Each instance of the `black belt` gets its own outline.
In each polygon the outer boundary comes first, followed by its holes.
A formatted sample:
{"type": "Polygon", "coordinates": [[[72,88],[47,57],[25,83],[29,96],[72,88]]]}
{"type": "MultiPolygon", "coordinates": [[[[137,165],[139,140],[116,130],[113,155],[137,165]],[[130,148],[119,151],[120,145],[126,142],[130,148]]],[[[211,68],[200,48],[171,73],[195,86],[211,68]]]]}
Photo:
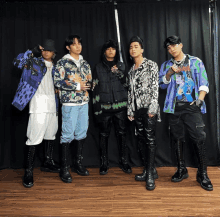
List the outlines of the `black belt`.
{"type": "Polygon", "coordinates": [[[190,102],[176,102],[176,106],[183,106],[190,105],[190,102]]]}

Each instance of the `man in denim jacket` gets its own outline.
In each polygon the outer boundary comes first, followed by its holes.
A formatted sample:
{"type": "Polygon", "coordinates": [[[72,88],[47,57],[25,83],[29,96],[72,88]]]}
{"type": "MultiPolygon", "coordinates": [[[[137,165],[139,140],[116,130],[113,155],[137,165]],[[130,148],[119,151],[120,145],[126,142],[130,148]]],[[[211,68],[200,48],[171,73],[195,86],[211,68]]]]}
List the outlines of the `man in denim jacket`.
{"type": "Polygon", "coordinates": [[[44,138],[45,140],[45,159],[44,164],[41,168],[42,171],[53,172],[59,172],[59,166],[53,161],[52,156],[54,145],[55,136],[58,128],[58,119],[57,115],[58,99],[55,94],[54,83],[53,85],[54,71],[53,58],[54,58],[56,50],[54,46],[54,41],[50,39],[44,41],[43,47],[39,45],[32,49],[20,54],[14,60],[14,65],[23,71],[19,85],[12,103],[15,107],[22,111],[29,102],[29,112],[30,114],[27,132],[28,139],[26,143],[28,149],[26,163],[25,173],[23,181],[23,185],[26,187],[33,187],[33,170],[35,151],[35,146],[41,143],[44,138]]]}
{"type": "Polygon", "coordinates": [[[160,70],[159,81],[160,87],[164,89],[168,88],[163,111],[169,114],[169,122],[172,135],[173,135],[178,165],[178,169],[171,179],[174,182],[179,182],[188,177],[188,172],[183,158],[184,132],[184,126],[186,127],[193,142],[198,157],[199,165],[197,173],[197,180],[204,189],[210,191],[214,189],[208,177],[207,172],[206,155],[204,146],[205,144],[206,135],[204,131],[204,124],[201,113],[206,113],[206,106],[204,100],[205,96],[209,91],[209,84],[205,68],[203,63],[199,58],[183,53],[182,49],[183,45],[180,38],[177,36],[170,36],[165,40],[164,45],[168,52],[172,55],[172,59],[163,63],[160,70]]]}

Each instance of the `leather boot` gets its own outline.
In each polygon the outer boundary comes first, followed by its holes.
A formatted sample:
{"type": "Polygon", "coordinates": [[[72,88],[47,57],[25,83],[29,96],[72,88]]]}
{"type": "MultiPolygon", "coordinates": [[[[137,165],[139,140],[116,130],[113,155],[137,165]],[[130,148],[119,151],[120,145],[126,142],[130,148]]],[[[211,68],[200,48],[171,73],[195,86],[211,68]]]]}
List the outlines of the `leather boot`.
{"type": "MultiPolygon", "coordinates": [[[[145,146],[144,141],[143,141],[140,139],[138,139],[138,148],[141,158],[143,166],[144,165],[146,164],[145,153],[146,155],[145,150],[145,146]]],[[[138,181],[146,181],[146,169],[144,166],[143,173],[135,175],[135,180],[138,181]]],[[[154,165],[153,171],[154,179],[158,179],[159,177],[156,169],[154,165]]]]}
{"type": "Polygon", "coordinates": [[[132,173],[132,170],[129,164],[128,163],[128,154],[126,142],[126,135],[124,134],[120,134],[118,135],[117,135],[119,151],[120,161],[119,160],[120,167],[123,171],[124,172],[129,174],[132,173]]]}
{"type": "Polygon", "coordinates": [[[207,171],[207,165],[206,156],[205,147],[205,143],[204,141],[200,141],[196,143],[195,144],[195,148],[197,153],[199,164],[199,165],[196,178],[197,178],[197,182],[201,185],[202,188],[208,191],[212,191],[213,190],[213,186],[208,176],[207,171]]]}
{"type": "Polygon", "coordinates": [[[27,146],[28,150],[27,156],[26,163],[25,173],[23,179],[23,185],[28,188],[30,188],[34,185],[33,180],[33,168],[35,155],[35,151],[36,147],[33,145],[31,146],[27,146]]]}
{"type": "Polygon", "coordinates": [[[83,166],[82,162],[83,158],[82,153],[83,149],[83,145],[85,141],[85,139],[81,140],[76,140],[76,156],[74,158],[72,169],[72,171],[77,173],[79,175],[83,176],[87,176],[89,175],[89,171],[83,166]]]}
{"type": "Polygon", "coordinates": [[[147,144],[146,151],[146,189],[149,190],[154,190],[156,186],[155,185],[155,181],[153,172],[154,168],[155,155],[156,151],[156,144],[147,144]]]}
{"type": "Polygon", "coordinates": [[[188,176],[188,171],[186,167],[185,166],[185,161],[183,159],[183,148],[184,142],[183,142],[179,140],[175,141],[175,149],[177,160],[177,166],[178,164],[177,170],[173,176],[172,177],[171,181],[175,182],[179,182],[183,180],[184,179],[188,178],[189,174],[188,176]]]}
{"type": "Polygon", "coordinates": [[[53,153],[54,146],[55,144],[53,140],[45,140],[45,160],[43,165],[40,169],[42,170],[40,171],[50,172],[59,173],[60,171],[60,166],[56,163],[54,161],[52,157],[53,153]]]}
{"type": "MultiPolygon", "coordinates": [[[[138,181],[146,181],[146,169],[144,166],[143,173],[135,175],[135,180],[138,181]]],[[[159,177],[156,169],[154,165],[153,169],[153,173],[154,179],[158,179],[159,177]]]]}
{"type": "Polygon", "coordinates": [[[100,135],[100,140],[101,156],[101,162],[100,171],[100,175],[104,175],[108,173],[108,168],[109,170],[108,165],[108,136],[104,136],[100,135]]]}
{"type": "Polygon", "coordinates": [[[69,156],[68,158],[69,154],[69,143],[62,143],[61,146],[62,146],[61,161],[61,165],[60,172],[59,174],[62,181],[66,183],[70,183],[72,182],[72,178],[70,173],[69,170],[69,156]]]}

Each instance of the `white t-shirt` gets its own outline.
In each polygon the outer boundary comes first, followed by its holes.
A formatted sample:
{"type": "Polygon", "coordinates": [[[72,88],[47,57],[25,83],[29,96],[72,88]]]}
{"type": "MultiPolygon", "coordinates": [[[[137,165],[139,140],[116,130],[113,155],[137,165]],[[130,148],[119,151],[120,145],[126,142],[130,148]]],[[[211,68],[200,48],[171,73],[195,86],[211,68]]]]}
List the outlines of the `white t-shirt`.
{"type": "Polygon", "coordinates": [[[44,61],[47,68],[47,71],[42,80],[35,94],[31,100],[30,102],[29,109],[29,113],[55,113],[56,111],[56,105],[55,98],[54,85],[52,77],[52,73],[53,63],[45,60],[44,61]]]}

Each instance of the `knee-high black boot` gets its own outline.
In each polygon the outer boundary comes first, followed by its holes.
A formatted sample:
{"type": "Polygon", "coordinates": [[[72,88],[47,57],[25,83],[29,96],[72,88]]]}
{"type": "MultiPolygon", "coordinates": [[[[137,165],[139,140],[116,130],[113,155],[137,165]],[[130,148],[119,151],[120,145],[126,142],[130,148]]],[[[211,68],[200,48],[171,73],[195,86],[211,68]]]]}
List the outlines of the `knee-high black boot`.
{"type": "MultiPolygon", "coordinates": [[[[146,162],[145,151],[146,153],[145,148],[146,144],[144,144],[144,141],[142,139],[138,138],[138,150],[140,154],[142,162],[142,163],[144,166],[143,173],[135,175],[135,180],[138,181],[146,181],[146,168],[145,166],[146,162]]],[[[154,179],[158,179],[158,174],[156,169],[154,165],[153,171],[154,179]]]]}
{"type": "Polygon", "coordinates": [[[45,143],[45,158],[43,166],[41,167],[41,171],[49,172],[53,172],[56,173],[60,172],[60,166],[56,163],[54,162],[53,157],[52,158],[54,146],[55,144],[53,140],[46,140],[44,141],[45,143]]]}
{"type": "Polygon", "coordinates": [[[186,167],[185,166],[185,161],[183,159],[183,148],[184,142],[183,142],[179,140],[175,141],[175,149],[177,160],[177,170],[173,176],[172,177],[171,181],[175,182],[179,182],[183,180],[184,179],[188,178],[188,172],[186,167]]]}
{"type": "Polygon", "coordinates": [[[100,175],[104,175],[108,173],[108,162],[109,164],[108,159],[108,136],[106,136],[100,135],[100,141],[101,157],[101,162],[100,171],[100,175]]]}
{"type": "Polygon", "coordinates": [[[154,190],[156,186],[155,185],[155,181],[153,172],[154,168],[155,155],[156,151],[156,145],[155,143],[153,144],[147,144],[146,151],[146,189],[149,190],[154,190]]]}
{"type": "Polygon", "coordinates": [[[25,173],[23,179],[23,185],[28,188],[32,187],[34,185],[33,180],[33,168],[34,164],[35,152],[36,147],[34,145],[32,146],[27,146],[28,150],[27,154],[25,173]]]}
{"type": "Polygon", "coordinates": [[[128,163],[128,151],[126,141],[126,134],[118,134],[117,136],[119,151],[120,158],[119,165],[120,163],[120,168],[126,173],[132,173],[132,170],[129,164],[128,163]]]}
{"type": "Polygon", "coordinates": [[[87,176],[89,175],[89,171],[83,166],[82,162],[83,158],[82,154],[83,150],[83,145],[85,141],[85,139],[81,140],[76,140],[76,154],[73,161],[72,171],[77,173],[78,175],[87,176]]]}
{"type": "Polygon", "coordinates": [[[202,188],[206,190],[211,191],[213,190],[213,186],[207,174],[207,166],[206,157],[205,146],[205,142],[203,141],[197,141],[199,142],[195,143],[195,148],[197,153],[199,164],[198,170],[197,173],[197,177],[196,177],[198,182],[201,186],[202,188]]]}
{"type": "Polygon", "coordinates": [[[62,146],[61,159],[61,163],[60,174],[59,174],[62,181],[67,183],[71,183],[72,182],[72,178],[70,173],[69,170],[69,143],[62,143],[61,146],[62,146]]]}

